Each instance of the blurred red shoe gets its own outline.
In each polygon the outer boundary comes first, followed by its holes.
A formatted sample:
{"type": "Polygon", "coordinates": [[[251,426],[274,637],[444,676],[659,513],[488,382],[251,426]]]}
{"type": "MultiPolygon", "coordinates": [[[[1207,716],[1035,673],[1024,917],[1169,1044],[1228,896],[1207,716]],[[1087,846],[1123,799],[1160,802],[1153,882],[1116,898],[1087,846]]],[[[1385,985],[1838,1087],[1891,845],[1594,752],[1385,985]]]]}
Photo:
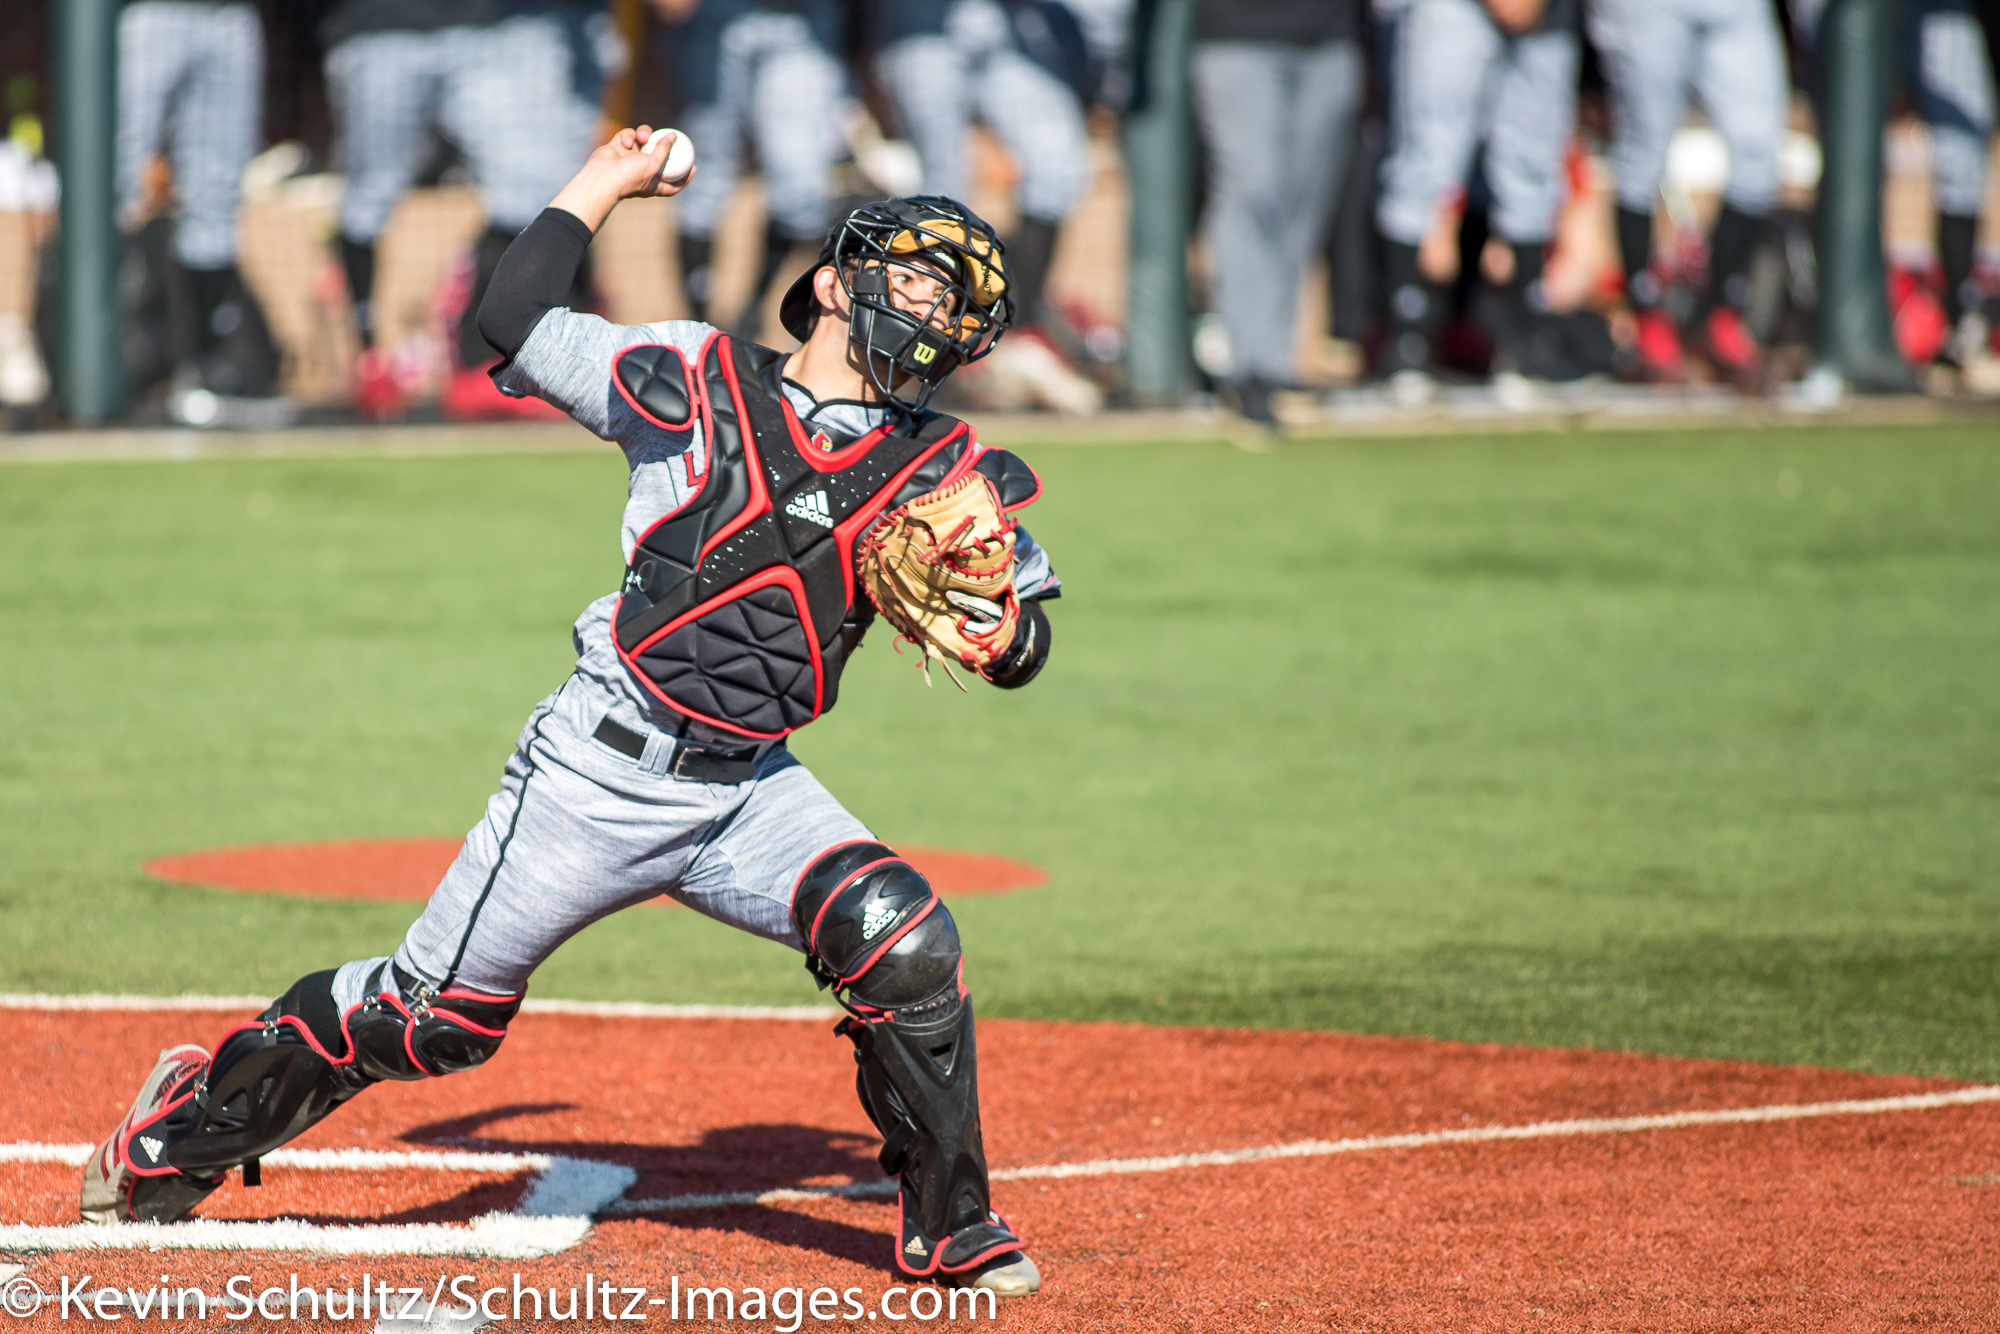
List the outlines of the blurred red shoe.
{"type": "Polygon", "coordinates": [[[1643,375],[1648,379],[1668,383],[1678,382],[1685,378],[1684,354],[1677,324],[1666,312],[1658,309],[1648,309],[1637,313],[1637,349],[1643,375]]]}
{"type": "Polygon", "coordinates": [[[1718,306],[1709,313],[1703,327],[1704,352],[1718,374],[1747,391],[1761,388],[1764,365],[1763,350],[1750,331],[1740,312],[1728,306],[1718,306]]]}
{"type": "Polygon", "coordinates": [[[538,398],[514,398],[501,393],[485,369],[463,368],[455,371],[442,396],[442,410],[449,420],[461,422],[518,420],[539,421],[567,421],[567,413],[538,398]]]}
{"type": "Polygon", "coordinates": [[[390,358],[377,348],[369,348],[362,351],[355,364],[351,402],[352,410],[365,420],[378,423],[400,420],[406,413],[408,401],[394,371],[390,358]]]}
{"type": "Polygon", "coordinates": [[[1897,267],[1890,272],[1889,291],[1894,339],[1905,360],[1915,365],[1923,365],[1936,359],[1944,352],[1953,332],[1931,275],[1897,267]]]}

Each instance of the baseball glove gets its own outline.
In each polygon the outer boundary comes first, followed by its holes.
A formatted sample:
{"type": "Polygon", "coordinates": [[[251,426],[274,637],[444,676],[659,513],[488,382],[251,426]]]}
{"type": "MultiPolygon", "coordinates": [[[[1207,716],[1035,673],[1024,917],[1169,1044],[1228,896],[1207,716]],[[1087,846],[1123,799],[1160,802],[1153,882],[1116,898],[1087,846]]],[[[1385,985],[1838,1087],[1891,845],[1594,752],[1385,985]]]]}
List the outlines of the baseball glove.
{"type": "Polygon", "coordinates": [[[1004,513],[991,483],[975,472],[886,513],[856,545],[860,580],[878,611],[907,639],[924,650],[927,681],[929,659],[979,670],[989,666],[1008,651],[1015,635],[1020,609],[1013,585],[1015,521],[1004,513]]]}

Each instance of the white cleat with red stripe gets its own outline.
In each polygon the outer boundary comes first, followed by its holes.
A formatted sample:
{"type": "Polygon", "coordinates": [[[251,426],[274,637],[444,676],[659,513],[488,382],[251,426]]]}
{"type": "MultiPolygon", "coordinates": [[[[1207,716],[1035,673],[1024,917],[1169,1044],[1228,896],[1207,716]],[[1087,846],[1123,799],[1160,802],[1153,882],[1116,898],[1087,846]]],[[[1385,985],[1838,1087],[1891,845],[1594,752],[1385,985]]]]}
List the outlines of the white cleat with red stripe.
{"type": "MultiPolygon", "coordinates": [[[[129,1222],[143,1214],[147,1221],[170,1221],[157,1206],[163,1205],[178,1218],[209,1192],[178,1173],[142,1175],[133,1171],[130,1155],[133,1133],[192,1092],[209,1064],[209,1053],[198,1045],[187,1044],[163,1050],[126,1116],[86,1162],[81,1192],[80,1213],[85,1222],[104,1223],[129,1222]],[[145,1182],[163,1183],[169,1177],[188,1184],[183,1189],[147,1192],[185,1197],[185,1202],[150,1201],[155,1207],[134,1212],[133,1189],[145,1182]]],[[[162,1158],[165,1149],[147,1145],[152,1158],[162,1158]]]]}

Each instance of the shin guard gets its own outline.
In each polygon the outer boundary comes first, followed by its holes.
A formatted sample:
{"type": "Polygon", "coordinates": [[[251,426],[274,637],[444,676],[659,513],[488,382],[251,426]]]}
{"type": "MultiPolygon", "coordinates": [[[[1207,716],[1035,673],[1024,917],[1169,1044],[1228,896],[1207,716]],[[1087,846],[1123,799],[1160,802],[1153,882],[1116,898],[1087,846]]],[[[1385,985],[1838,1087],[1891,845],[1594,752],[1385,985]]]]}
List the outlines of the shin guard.
{"type": "Polygon", "coordinates": [[[836,1030],[855,1044],[859,1100],[884,1137],[879,1163],[899,1179],[901,1220],[897,1245],[898,1269],[910,1276],[961,1275],[1022,1247],[1022,1241],[992,1209],[979,1122],[973,1011],[961,981],[962,951],[953,919],[923,877],[882,844],[856,843],[831,850],[807,869],[794,896],[792,913],[808,948],[808,966],[850,1013],[836,1030]]]}
{"type": "MultiPolygon", "coordinates": [[[[212,1177],[253,1160],[301,1134],[373,1081],[354,1069],[332,1000],[332,970],[303,978],[253,1022],[230,1031],[219,1044],[194,1095],[167,1115],[154,1142],[163,1146],[161,1153],[143,1155],[190,1177],[212,1177]]],[[[145,1173],[141,1152],[129,1154],[135,1172],[145,1173]]]]}

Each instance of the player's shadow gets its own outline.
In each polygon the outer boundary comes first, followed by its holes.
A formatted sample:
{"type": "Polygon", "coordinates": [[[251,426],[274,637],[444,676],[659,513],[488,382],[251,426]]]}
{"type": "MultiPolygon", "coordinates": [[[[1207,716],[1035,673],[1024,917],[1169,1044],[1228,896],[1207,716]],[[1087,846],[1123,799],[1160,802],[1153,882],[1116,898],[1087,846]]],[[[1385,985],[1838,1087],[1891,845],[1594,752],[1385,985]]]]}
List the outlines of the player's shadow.
{"type": "MultiPolygon", "coordinates": [[[[883,1176],[875,1157],[880,1141],[873,1135],[791,1123],[738,1125],[711,1129],[694,1145],[651,1145],[484,1135],[479,1132],[513,1118],[573,1110],[573,1103],[507,1105],[411,1128],[400,1137],[407,1144],[492,1152],[555,1155],[625,1164],[640,1174],[624,1198],[633,1202],[697,1195],[738,1194],[827,1183],[880,1181],[883,1176]]],[[[735,1204],[607,1212],[601,1218],[648,1218],[686,1228],[737,1233],[891,1272],[884,1243],[895,1235],[894,1195],[848,1198],[839,1207],[865,1209],[873,1225],[865,1227],[824,1218],[783,1205],[735,1204]]],[[[323,1224],[464,1222],[486,1213],[511,1209],[520,1197],[520,1179],[481,1182],[452,1196],[388,1214],[307,1216],[306,1221],[323,1224]]]]}

